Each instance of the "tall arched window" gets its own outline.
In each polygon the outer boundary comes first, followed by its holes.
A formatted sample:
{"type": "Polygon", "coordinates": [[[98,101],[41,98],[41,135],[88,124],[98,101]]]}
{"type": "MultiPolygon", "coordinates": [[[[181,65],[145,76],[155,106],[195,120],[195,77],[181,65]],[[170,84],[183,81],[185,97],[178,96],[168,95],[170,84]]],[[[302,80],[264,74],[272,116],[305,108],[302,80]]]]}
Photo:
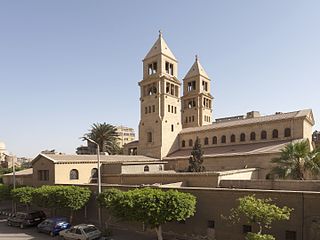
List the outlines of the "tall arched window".
{"type": "Polygon", "coordinates": [[[243,142],[244,142],[246,138],[245,133],[241,133],[240,136],[240,141],[243,142]]]}
{"type": "Polygon", "coordinates": [[[224,134],[221,138],[221,143],[226,143],[226,136],[224,134]]]}
{"type": "Polygon", "coordinates": [[[235,142],[236,138],[235,140],[235,135],[233,133],[230,137],[230,142],[233,142],[231,143],[235,142]]]}
{"type": "Polygon", "coordinates": [[[91,171],[91,178],[97,178],[98,176],[98,169],[97,168],[93,168],[91,171]]]}
{"type": "Polygon", "coordinates": [[[74,180],[79,179],[79,173],[77,169],[72,169],[70,172],[70,180],[74,180]]]}
{"type": "Polygon", "coordinates": [[[278,130],[276,129],[274,129],[272,133],[272,138],[278,138],[278,130]]]}
{"type": "Polygon", "coordinates": [[[250,135],[250,140],[252,141],[256,140],[256,136],[255,132],[251,132],[250,135]]]}
{"type": "Polygon", "coordinates": [[[182,147],[185,147],[185,140],[183,140],[182,143],[182,147]]]}
{"type": "Polygon", "coordinates": [[[147,165],[145,166],[144,167],[144,172],[149,172],[149,166],[147,165]]]}
{"type": "Polygon", "coordinates": [[[189,146],[193,146],[193,140],[191,138],[189,141],[189,146]]]}
{"type": "Polygon", "coordinates": [[[261,139],[263,140],[267,139],[267,133],[264,129],[262,132],[261,130],[261,139]]]}
{"type": "Polygon", "coordinates": [[[284,136],[287,137],[291,137],[291,129],[289,128],[285,128],[284,132],[284,136]]]}
{"type": "Polygon", "coordinates": [[[205,137],[204,141],[204,145],[208,145],[209,144],[209,140],[208,137],[205,137]]]}
{"type": "Polygon", "coordinates": [[[217,144],[217,137],[215,135],[212,139],[212,144],[217,144]]]}

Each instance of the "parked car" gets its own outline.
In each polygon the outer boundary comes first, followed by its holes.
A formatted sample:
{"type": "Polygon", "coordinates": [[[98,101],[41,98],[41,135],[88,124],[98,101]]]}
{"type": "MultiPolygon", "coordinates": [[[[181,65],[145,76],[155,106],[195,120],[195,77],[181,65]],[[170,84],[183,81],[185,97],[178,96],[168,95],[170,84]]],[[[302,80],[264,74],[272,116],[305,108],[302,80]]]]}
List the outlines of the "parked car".
{"type": "Polygon", "coordinates": [[[71,228],[71,224],[67,222],[67,220],[66,218],[56,217],[54,218],[49,218],[38,224],[37,229],[38,227],[38,232],[42,232],[50,234],[50,236],[54,236],[58,235],[60,231],[71,228]]]}
{"type": "Polygon", "coordinates": [[[8,218],[7,221],[7,225],[10,226],[19,226],[20,228],[24,228],[27,226],[34,226],[38,224],[43,221],[46,217],[45,213],[42,211],[32,211],[28,212],[18,212],[14,215],[13,216],[8,218]]]}
{"type": "Polygon", "coordinates": [[[69,229],[60,231],[59,234],[63,239],[70,240],[76,239],[77,240],[95,240],[100,238],[102,234],[94,225],[86,224],[81,224],[72,227],[69,229]]]}

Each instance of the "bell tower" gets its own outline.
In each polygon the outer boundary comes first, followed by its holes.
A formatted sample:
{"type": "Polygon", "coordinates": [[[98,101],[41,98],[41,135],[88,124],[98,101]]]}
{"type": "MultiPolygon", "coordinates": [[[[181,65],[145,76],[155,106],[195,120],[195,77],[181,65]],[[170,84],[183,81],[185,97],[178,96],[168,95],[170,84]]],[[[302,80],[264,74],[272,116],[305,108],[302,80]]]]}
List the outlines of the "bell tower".
{"type": "Polygon", "coordinates": [[[139,141],[138,154],[157,158],[161,159],[179,148],[177,135],[182,129],[181,121],[180,82],[177,77],[178,69],[178,63],[175,57],[164,40],[161,32],[159,32],[159,37],[143,60],[143,79],[139,82],[140,90],[140,112],[139,135],[139,141]]]}
{"type": "Polygon", "coordinates": [[[181,99],[182,103],[182,124],[183,128],[203,126],[208,125],[212,123],[212,104],[213,98],[210,92],[210,84],[211,80],[201,65],[198,56],[196,56],[195,61],[183,80],[183,95],[181,99]]]}

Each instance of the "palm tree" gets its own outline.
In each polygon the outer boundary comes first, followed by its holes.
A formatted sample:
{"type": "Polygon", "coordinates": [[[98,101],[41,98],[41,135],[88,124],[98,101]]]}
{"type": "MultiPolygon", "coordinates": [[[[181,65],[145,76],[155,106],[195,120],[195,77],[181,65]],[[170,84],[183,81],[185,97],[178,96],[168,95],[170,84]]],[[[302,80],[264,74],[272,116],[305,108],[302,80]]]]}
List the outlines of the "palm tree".
{"type": "Polygon", "coordinates": [[[115,154],[119,153],[120,148],[118,144],[118,135],[116,127],[110,124],[106,124],[105,122],[103,123],[94,123],[88,133],[85,134],[85,136],[93,140],[97,143],[99,144],[100,150],[102,152],[107,152],[110,154],[115,154]]]}
{"type": "Polygon", "coordinates": [[[271,174],[278,176],[280,178],[285,178],[301,180],[305,180],[306,176],[310,175],[315,176],[320,173],[320,149],[316,149],[310,152],[309,142],[306,140],[296,142],[287,144],[281,151],[281,154],[279,158],[272,159],[272,162],[278,165],[272,169],[271,174]]]}

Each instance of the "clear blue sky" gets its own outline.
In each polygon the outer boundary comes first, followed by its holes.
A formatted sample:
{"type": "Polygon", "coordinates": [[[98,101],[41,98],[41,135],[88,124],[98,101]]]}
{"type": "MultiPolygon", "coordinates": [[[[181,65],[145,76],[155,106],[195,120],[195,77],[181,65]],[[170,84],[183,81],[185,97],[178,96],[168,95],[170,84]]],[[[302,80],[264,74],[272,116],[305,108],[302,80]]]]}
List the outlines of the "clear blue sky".
{"type": "Polygon", "coordinates": [[[214,97],[214,118],[242,114],[252,110],[258,110],[263,114],[271,114],[277,111],[291,111],[312,107],[317,124],[315,128],[320,129],[320,13],[320,2],[316,0],[312,1],[279,0],[258,1],[254,0],[206,1],[123,1],[119,0],[107,1],[57,0],[53,1],[33,0],[26,1],[2,0],[0,6],[0,139],[6,143],[8,151],[20,156],[34,157],[43,149],[55,149],[60,152],[74,153],[76,147],[83,143],[79,139],[89,128],[93,122],[107,122],[115,125],[122,124],[138,129],[139,115],[139,89],[137,83],[142,77],[142,65],[141,61],[158,37],[158,30],[161,29],[169,46],[179,61],[179,78],[182,79],[193,63],[195,54],[199,54],[201,63],[213,81],[212,93],[214,97]]]}

